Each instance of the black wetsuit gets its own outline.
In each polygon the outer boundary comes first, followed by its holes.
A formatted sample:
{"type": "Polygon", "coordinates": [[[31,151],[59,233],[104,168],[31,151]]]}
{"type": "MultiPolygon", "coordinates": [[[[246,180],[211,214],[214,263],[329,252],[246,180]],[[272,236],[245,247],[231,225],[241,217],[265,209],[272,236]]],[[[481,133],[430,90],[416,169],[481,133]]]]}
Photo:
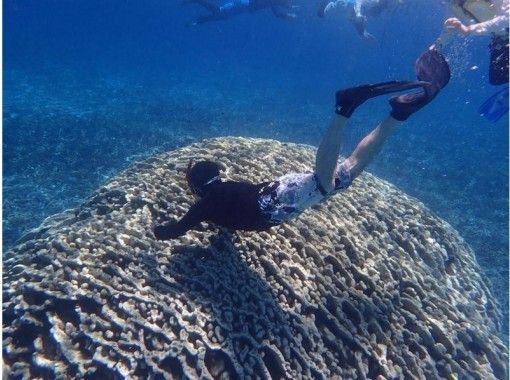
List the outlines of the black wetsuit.
{"type": "Polygon", "coordinates": [[[229,229],[238,230],[249,230],[260,231],[265,230],[275,225],[268,222],[261,213],[258,200],[260,195],[260,191],[270,183],[253,184],[247,182],[225,181],[218,181],[210,185],[207,195],[202,198],[192,206],[183,218],[176,223],[172,222],[157,226],[154,231],[156,238],[163,240],[173,239],[185,234],[188,230],[192,229],[203,221],[208,221],[229,229]]]}
{"type": "Polygon", "coordinates": [[[508,27],[506,30],[506,35],[492,35],[489,47],[490,51],[490,59],[489,80],[492,85],[501,85],[509,82],[509,44],[508,27]]]}

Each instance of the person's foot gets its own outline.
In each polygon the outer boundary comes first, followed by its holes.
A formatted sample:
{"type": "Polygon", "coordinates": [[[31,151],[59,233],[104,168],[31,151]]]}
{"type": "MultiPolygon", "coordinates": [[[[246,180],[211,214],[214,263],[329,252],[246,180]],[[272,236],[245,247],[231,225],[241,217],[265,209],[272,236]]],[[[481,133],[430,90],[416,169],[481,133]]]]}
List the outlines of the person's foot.
{"type": "Polygon", "coordinates": [[[336,113],[348,118],[351,116],[355,109],[369,99],[375,97],[382,95],[406,90],[425,86],[428,82],[416,81],[390,81],[375,84],[358,86],[342,90],[336,92],[336,113]]]}

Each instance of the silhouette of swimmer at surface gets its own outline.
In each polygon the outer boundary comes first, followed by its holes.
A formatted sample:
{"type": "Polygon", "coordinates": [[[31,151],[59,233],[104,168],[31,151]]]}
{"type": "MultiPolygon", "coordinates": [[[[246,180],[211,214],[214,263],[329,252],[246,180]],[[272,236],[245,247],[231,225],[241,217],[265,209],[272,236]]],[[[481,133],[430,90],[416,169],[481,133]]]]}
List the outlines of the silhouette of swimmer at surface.
{"type": "Polygon", "coordinates": [[[489,47],[490,56],[489,75],[489,82],[493,85],[500,85],[509,83],[509,24],[510,0],[449,0],[450,9],[457,17],[448,18],[444,23],[445,29],[441,35],[435,43],[435,48],[440,49],[449,44],[452,36],[451,29],[456,30],[463,35],[480,36],[490,36],[491,40],[489,47]]]}
{"type": "Polygon", "coordinates": [[[509,109],[509,31],[510,0],[448,0],[449,7],[456,16],[447,19],[444,23],[443,31],[432,47],[438,50],[442,50],[452,42],[453,30],[465,36],[490,36],[489,53],[489,70],[488,75],[490,84],[496,86],[503,86],[482,103],[477,111],[491,122],[496,122],[507,114],[509,109]]]}
{"type": "Polygon", "coordinates": [[[323,17],[334,9],[339,8],[343,11],[348,12],[350,18],[358,34],[364,39],[374,41],[377,39],[366,30],[367,17],[376,16],[393,6],[401,4],[403,0],[320,0],[319,7],[317,13],[319,17],[323,17]]]}
{"type": "Polygon", "coordinates": [[[184,0],[183,3],[195,3],[201,5],[210,13],[199,17],[188,25],[194,25],[201,24],[213,21],[221,21],[240,14],[249,13],[265,9],[270,9],[276,17],[285,18],[295,18],[296,16],[292,11],[292,0],[234,0],[227,2],[220,6],[210,0],[184,0]]]}
{"type": "Polygon", "coordinates": [[[246,230],[263,231],[296,217],[306,209],[326,200],[332,195],[348,188],[353,181],[373,159],[396,126],[433,100],[450,79],[450,70],[443,56],[435,50],[428,50],[415,63],[418,81],[393,81],[350,88],[336,92],[336,108],[330,125],[318,148],[314,173],[290,173],[273,181],[255,184],[247,182],[233,181],[223,181],[220,177],[219,165],[211,161],[202,161],[188,166],[187,179],[191,190],[199,199],[178,222],[168,222],[158,225],[154,229],[155,237],[160,240],[176,239],[205,220],[233,230],[246,230]],[[406,91],[417,88],[421,90],[408,92],[390,99],[391,112],[378,126],[362,139],[353,152],[346,160],[338,164],[338,156],[342,140],[343,131],[356,108],[371,98],[392,93],[406,91]]]}

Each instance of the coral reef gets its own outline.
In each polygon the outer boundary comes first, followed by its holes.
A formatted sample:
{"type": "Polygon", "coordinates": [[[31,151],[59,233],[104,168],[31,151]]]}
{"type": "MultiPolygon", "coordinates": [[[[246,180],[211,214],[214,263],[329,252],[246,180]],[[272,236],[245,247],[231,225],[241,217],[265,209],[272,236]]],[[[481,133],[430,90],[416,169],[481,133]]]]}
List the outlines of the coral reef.
{"type": "Polygon", "coordinates": [[[4,259],[3,304],[3,347],[4,375],[8,378],[199,378],[210,379],[245,378],[362,378],[507,378],[508,350],[498,337],[499,319],[496,304],[482,276],[471,249],[449,225],[432,214],[422,204],[370,174],[363,174],[347,191],[306,212],[294,221],[261,233],[224,231],[207,225],[172,242],[155,242],[151,229],[154,221],[182,216],[193,201],[182,176],[189,158],[219,160],[229,178],[256,181],[267,180],[288,172],[309,170],[314,160],[314,150],[307,146],[244,138],[216,138],[153,157],[133,165],[96,192],[82,206],[47,219],[39,228],[24,236],[4,259]]]}

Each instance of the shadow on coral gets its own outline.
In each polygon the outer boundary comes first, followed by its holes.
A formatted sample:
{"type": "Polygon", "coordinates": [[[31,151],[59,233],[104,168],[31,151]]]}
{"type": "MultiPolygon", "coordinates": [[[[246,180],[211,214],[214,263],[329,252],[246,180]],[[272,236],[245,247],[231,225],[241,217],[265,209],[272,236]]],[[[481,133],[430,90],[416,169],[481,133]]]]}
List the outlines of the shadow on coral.
{"type": "Polygon", "coordinates": [[[174,254],[170,257],[168,270],[179,282],[186,298],[195,302],[197,307],[205,308],[208,312],[209,322],[214,326],[209,330],[214,332],[212,340],[206,349],[204,362],[210,374],[216,379],[226,375],[230,378],[242,378],[242,368],[239,363],[245,362],[249,356],[256,360],[255,370],[259,373],[269,374],[271,378],[285,378],[285,370],[278,354],[266,343],[270,343],[283,350],[277,342],[284,338],[292,341],[289,328],[289,318],[275,300],[275,294],[260,275],[251,269],[242,259],[234,247],[229,234],[222,233],[210,238],[211,244],[208,248],[180,245],[173,249],[174,254]],[[266,319],[266,310],[272,310],[272,320],[266,319]],[[220,268],[221,275],[215,275],[219,272],[210,268],[220,268]]]}
{"type": "Polygon", "coordinates": [[[254,369],[257,373],[275,379],[285,378],[288,371],[285,367],[290,350],[298,359],[298,366],[292,369],[311,378],[324,378],[324,373],[298,354],[301,349],[307,352],[320,350],[321,346],[328,350],[337,361],[347,363],[357,363],[355,352],[361,352],[368,366],[368,374],[371,379],[386,373],[372,353],[367,352],[359,341],[347,331],[351,328],[350,323],[358,324],[363,320],[371,321],[370,330],[374,325],[389,329],[391,310],[380,310],[376,305],[361,302],[363,311],[356,309],[342,297],[326,296],[324,304],[304,307],[299,317],[294,315],[293,305],[288,305],[289,309],[285,311],[278,302],[278,290],[272,288],[266,281],[267,273],[259,273],[251,269],[235,248],[230,233],[222,232],[209,238],[211,245],[207,248],[195,245],[181,245],[175,246],[169,259],[168,274],[177,279],[185,298],[194,302],[196,307],[205,309],[212,334],[205,350],[204,362],[210,374],[215,378],[242,378],[248,375],[240,366],[251,357],[256,363],[254,369]],[[309,321],[308,329],[318,332],[318,336],[309,337],[296,319],[304,317],[309,321]],[[336,307],[341,307],[350,320],[345,322],[336,307]]]}

